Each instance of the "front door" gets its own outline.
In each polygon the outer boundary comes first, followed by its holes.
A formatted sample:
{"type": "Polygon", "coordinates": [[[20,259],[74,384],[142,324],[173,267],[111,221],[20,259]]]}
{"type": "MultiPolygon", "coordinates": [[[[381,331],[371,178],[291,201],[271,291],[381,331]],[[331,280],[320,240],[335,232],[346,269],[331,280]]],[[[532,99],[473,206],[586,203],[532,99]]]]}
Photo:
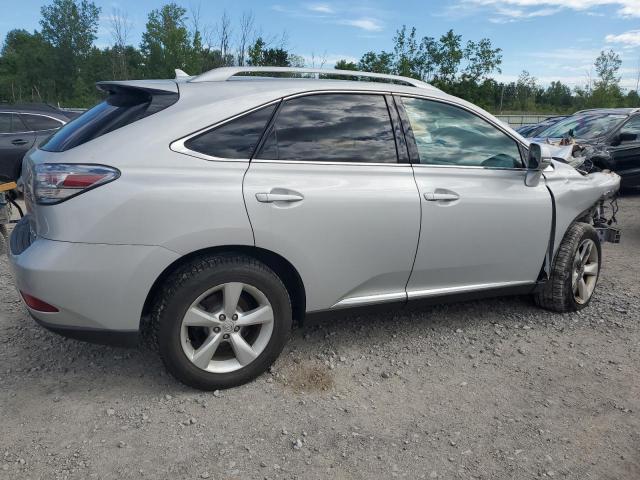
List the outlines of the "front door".
{"type": "Polygon", "coordinates": [[[415,149],[420,162],[414,164],[415,177],[422,202],[421,234],[414,268],[407,289],[409,298],[425,297],[531,284],[536,281],[544,261],[549,242],[552,220],[552,201],[543,179],[537,187],[527,187],[524,181],[526,172],[518,143],[503,131],[476,114],[459,106],[425,99],[404,97],[401,102],[404,107],[403,119],[409,123],[408,140],[415,149]]]}
{"type": "Polygon", "coordinates": [[[614,146],[609,147],[614,160],[614,169],[622,178],[622,183],[623,187],[640,186],[640,115],[636,115],[630,119],[622,126],[617,134],[617,139],[622,135],[622,140],[616,141],[614,146]],[[629,139],[624,138],[624,134],[628,134],[629,139]],[[632,138],[634,134],[636,138],[632,138]]]}
{"type": "Polygon", "coordinates": [[[306,288],[307,311],[406,299],[405,288],[411,271],[419,235],[420,203],[410,164],[397,162],[396,141],[388,107],[395,108],[383,95],[359,93],[324,93],[285,99],[272,122],[261,148],[252,160],[244,182],[244,195],[257,246],[278,253],[291,262],[298,271],[306,288]]]}

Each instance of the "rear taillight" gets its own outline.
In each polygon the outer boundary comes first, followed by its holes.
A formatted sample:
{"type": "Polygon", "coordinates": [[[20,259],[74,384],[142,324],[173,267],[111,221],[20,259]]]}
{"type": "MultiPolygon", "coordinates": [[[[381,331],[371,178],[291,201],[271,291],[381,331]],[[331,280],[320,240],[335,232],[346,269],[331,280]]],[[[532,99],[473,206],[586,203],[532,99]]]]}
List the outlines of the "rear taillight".
{"type": "Polygon", "coordinates": [[[33,195],[36,203],[49,205],[60,203],[72,197],[99,186],[110,182],[120,177],[120,172],[116,168],[100,165],[64,164],[39,164],[34,167],[33,182],[33,195]]]}

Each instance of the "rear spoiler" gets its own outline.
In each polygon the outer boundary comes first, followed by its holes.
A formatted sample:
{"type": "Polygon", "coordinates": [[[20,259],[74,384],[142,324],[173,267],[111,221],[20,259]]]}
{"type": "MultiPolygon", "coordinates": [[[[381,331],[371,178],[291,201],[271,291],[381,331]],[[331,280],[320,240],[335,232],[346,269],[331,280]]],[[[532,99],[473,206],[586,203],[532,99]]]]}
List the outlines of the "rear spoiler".
{"type": "Polygon", "coordinates": [[[179,98],[179,90],[176,82],[169,80],[132,80],[130,81],[103,81],[96,84],[98,89],[108,93],[107,102],[114,104],[121,102],[133,101],[137,103],[150,102],[145,112],[145,117],[162,110],[177,102],[179,98]]]}

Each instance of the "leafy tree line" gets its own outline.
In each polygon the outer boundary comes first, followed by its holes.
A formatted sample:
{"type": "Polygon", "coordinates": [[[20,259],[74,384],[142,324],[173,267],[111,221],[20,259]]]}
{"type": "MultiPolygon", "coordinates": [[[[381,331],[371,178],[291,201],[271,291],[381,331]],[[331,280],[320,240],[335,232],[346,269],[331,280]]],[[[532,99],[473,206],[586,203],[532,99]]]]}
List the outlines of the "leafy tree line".
{"type": "MultiPolygon", "coordinates": [[[[140,44],[136,46],[130,42],[130,23],[124,11],[114,11],[110,18],[109,25],[113,40],[111,46],[104,48],[95,46],[101,11],[91,0],[54,0],[41,9],[40,29],[32,32],[17,28],[7,34],[0,52],[0,102],[46,102],[67,106],[90,106],[100,98],[94,82],[105,79],[172,78],[176,67],[194,75],[216,67],[232,65],[304,66],[306,60],[286,49],[286,34],[279,38],[263,34],[251,12],[244,13],[235,24],[224,11],[214,27],[202,21],[199,9],[188,11],[177,3],[169,3],[149,13],[140,44]]],[[[448,92],[480,105],[494,112],[522,111],[569,112],[588,107],[640,106],[638,91],[623,92],[620,86],[620,58],[614,51],[602,52],[593,65],[598,76],[583,87],[573,89],[557,80],[544,88],[525,70],[515,82],[498,82],[491,76],[501,72],[502,52],[487,38],[465,41],[451,29],[440,37],[419,37],[416,29],[403,26],[395,34],[390,51],[366,52],[358,62],[338,61],[335,68],[397,74],[427,81],[448,92]]]]}
{"type": "Polygon", "coordinates": [[[115,11],[111,18],[112,46],[105,48],[95,47],[101,9],[89,0],[53,0],[51,4],[41,8],[40,30],[32,32],[21,29],[12,30],[7,34],[0,52],[0,102],[47,102],[68,106],[90,106],[100,98],[94,83],[104,79],[172,78],[177,67],[193,75],[221,66],[237,65],[304,66],[304,60],[286,49],[286,35],[279,39],[266,37],[255,24],[252,12],[243,14],[236,29],[225,12],[215,27],[203,24],[198,9],[190,12],[176,3],[170,3],[150,12],[139,48],[129,43],[130,24],[124,12],[115,11]]]}
{"type": "Polygon", "coordinates": [[[393,38],[393,51],[366,52],[357,63],[341,60],[336,63],[335,69],[366,71],[407,76],[428,82],[448,93],[461,97],[496,113],[521,112],[546,112],[565,113],[587,108],[614,107],[640,107],[640,98],[637,90],[630,90],[625,94],[621,88],[619,72],[621,64],[620,56],[611,50],[601,52],[593,64],[598,77],[593,81],[589,80],[586,86],[573,89],[559,81],[553,81],[545,88],[525,69],[515,82],[499,82],[490,76],[501,72],[502,50],[494,47],[488,38],[464,43],[461,36],[450,30],[439,38],[428,37],[418,38],[415,27],[409,30],[404,25],[393,38]]]}

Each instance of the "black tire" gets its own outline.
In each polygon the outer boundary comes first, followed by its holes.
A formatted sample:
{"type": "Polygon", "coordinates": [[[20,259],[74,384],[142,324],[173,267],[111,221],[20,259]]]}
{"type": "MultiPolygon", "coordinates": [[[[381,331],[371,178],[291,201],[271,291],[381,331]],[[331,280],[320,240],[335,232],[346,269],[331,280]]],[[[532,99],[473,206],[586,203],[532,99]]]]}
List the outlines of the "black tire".
{"type": "Polygon", "coordinates": [[[253,258],[241,255],[211,255],[197,258],[182,266],[167,279],[155,301],[147,334],[156,345],[167,369],[176,379],[189,386],[203,390],[225,389],[243,384],[260,375],[277,359],[289,337],[292,323],[292,307],[287,289],[277,275],[265,265],[253,258]],[[221,373],[212,373],[197,367],[187,357],[181,345],[180,335],[182,320],[187,310],[196,299],[209,289],[228,282],[240,282],[251,285],[261,291],[267,298],[272,307],[274,320],[272,334],[265,348],[251,363],[233,372],[221,373]]]}
{"type": "Polygon", "coordinates": [[[598,265],[596,279],[596,284],[599,277],[602,256],[600,240],[594,227],[588,224],[576,222],[569,227],[560,245],[553,264],[550,277],[540,291],[536,293],[534,297],[537,304],[545,309],[557,312],[573,312],[589,306],[593,293],[585,303],[577,303],[572,286],[572,274],[574,267],[574,260],[579,247],[585,239],[591,239],[596,245],[598,256],[598,265]]]}

